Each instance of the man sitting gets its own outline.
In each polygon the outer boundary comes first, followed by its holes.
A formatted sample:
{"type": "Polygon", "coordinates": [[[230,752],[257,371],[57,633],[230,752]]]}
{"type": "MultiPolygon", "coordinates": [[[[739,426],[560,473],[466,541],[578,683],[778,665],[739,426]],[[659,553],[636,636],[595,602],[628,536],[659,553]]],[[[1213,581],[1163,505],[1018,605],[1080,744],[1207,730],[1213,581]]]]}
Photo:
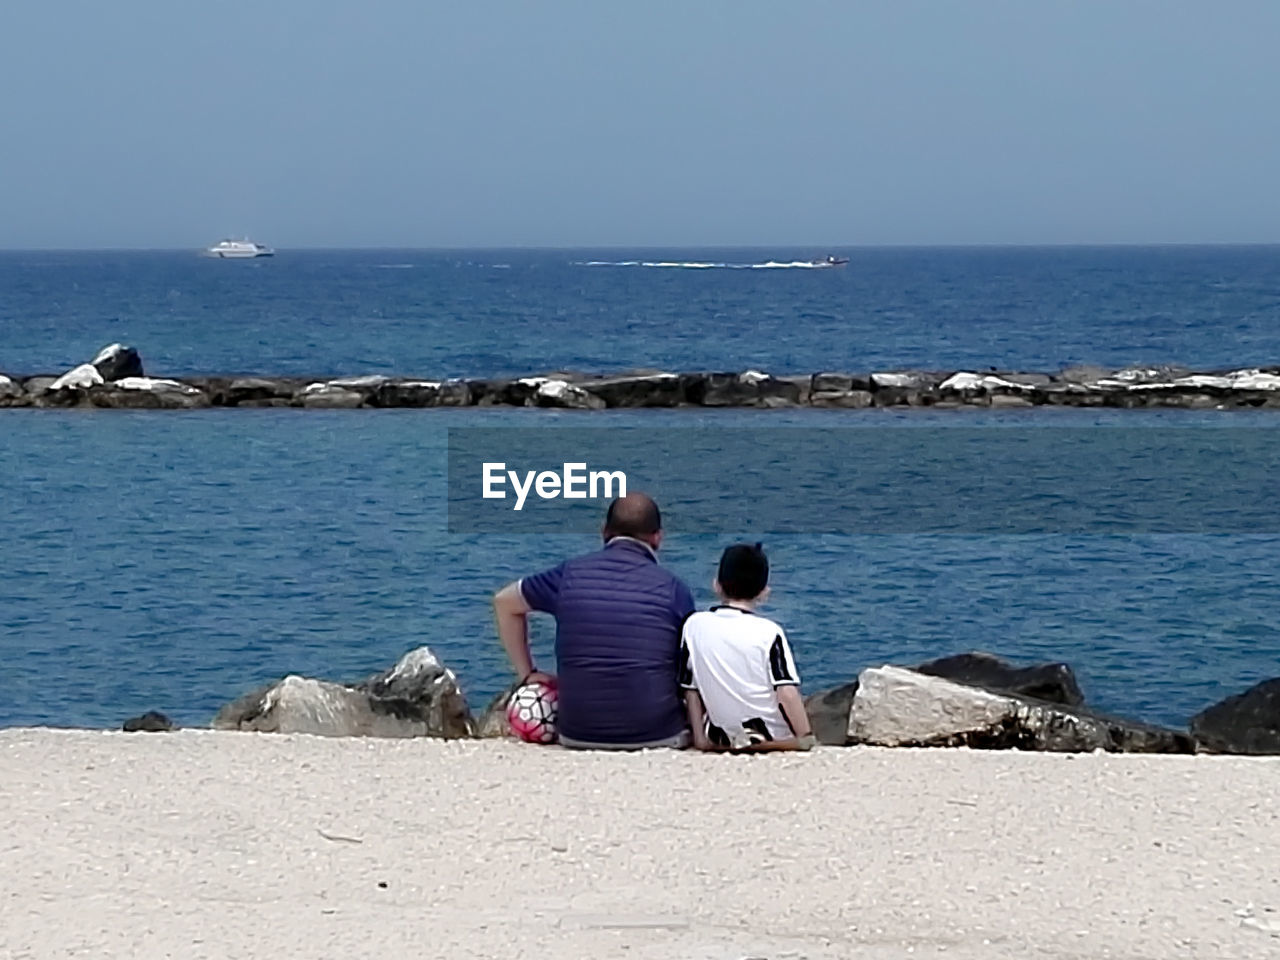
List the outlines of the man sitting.
{"type": "Polygon", "coordinates": [[[602,531],[604,547],[503,587],[493,599],[498,635],[516,672],[526,682],[553,679],[534,668],[528,645],[527,614],[533,610],[552,614],[556,620],[560,743],[567,747],[613,749],[688,746],[689,736],[676,682],[681,624],[696,609],[689,589],[680,579],[658,565],[656,553],[663,539],[658,506],[645,494],[633,493],[612,501],[602,531]]]}

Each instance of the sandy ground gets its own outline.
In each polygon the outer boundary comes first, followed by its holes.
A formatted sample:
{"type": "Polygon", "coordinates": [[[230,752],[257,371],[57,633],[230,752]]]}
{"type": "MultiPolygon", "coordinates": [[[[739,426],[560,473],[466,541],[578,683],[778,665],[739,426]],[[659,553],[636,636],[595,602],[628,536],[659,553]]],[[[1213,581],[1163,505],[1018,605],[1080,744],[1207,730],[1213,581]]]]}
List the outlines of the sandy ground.
{"type": "Polygon", "coordinates": [[[147,735],[17,729],[0,735],[0,957],[275,958],[437,957],[742,958],[1253,958],[1280,954],[1280,760],[1197,757],[1061,756],[935,750],[821,749],[807,755],[745,758],[671,753],[591,754],[493,742],[376,741],[204,732],[147,735]]]}

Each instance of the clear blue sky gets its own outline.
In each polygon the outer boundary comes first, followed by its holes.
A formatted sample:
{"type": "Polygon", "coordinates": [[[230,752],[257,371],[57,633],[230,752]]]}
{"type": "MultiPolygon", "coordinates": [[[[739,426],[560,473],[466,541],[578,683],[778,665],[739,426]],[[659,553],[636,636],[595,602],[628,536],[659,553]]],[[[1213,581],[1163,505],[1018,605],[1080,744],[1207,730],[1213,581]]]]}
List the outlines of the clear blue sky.
{"type": "Polygon", "coordinates": [[[0,17],[0,247],[192,247],[242,233],[277,246],[498,246],[1225,242],[1280,242],[1280,1],[1078,0],[811,2],[737,0],[522,2],[402,0],[3,0],[0,17]]]}

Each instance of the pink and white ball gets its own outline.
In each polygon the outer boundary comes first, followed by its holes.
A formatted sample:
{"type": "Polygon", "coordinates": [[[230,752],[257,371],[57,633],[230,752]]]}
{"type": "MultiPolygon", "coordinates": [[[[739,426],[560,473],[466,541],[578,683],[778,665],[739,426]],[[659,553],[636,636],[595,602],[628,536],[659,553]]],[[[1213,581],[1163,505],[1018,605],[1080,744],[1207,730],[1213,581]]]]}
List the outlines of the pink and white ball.
{"type": "Polygon", "coordinates": [[[508,703],[507,716],[513,734],[523,741],[540,744],[550,744],[558,741],[558,689],[553,685],[537,681],[520,686],[512,695],[508,703]]]}

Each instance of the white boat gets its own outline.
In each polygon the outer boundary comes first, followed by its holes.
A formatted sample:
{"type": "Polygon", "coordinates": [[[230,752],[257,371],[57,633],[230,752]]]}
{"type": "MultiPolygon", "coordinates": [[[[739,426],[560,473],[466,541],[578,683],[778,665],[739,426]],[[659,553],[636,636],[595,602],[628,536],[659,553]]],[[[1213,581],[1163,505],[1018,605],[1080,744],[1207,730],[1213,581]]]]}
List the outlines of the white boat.
{"type": "Polygon", "coordinates": [[[207,256],[218,258],[232,258],[236,259],[261,257],[274,255],[274,250],[268,247],[251,241],[246,238],[242,240],[225,239],[208,248],[205,252],[207,256]]]}

